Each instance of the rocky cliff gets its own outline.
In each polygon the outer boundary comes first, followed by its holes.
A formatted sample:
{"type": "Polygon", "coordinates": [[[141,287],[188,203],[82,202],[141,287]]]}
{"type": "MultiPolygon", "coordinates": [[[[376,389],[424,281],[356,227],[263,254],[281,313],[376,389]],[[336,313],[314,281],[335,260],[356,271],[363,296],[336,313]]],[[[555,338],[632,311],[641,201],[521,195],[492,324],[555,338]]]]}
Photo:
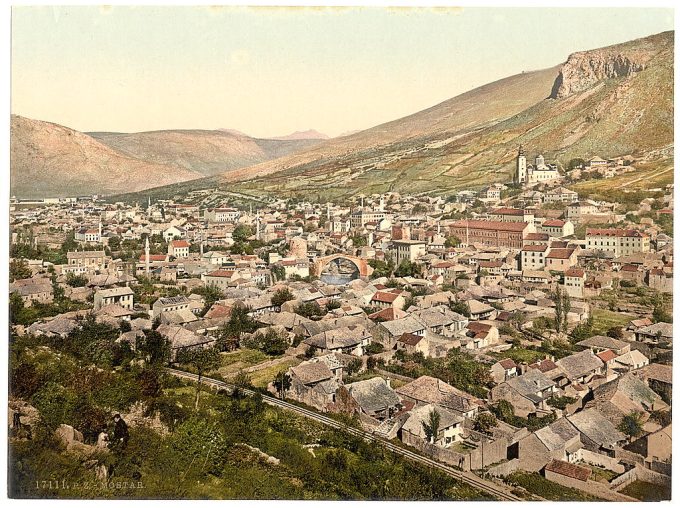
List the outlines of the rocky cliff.
{"type": "Polygon", "coordinates": [[[586,90],[597,83],[606,79],[630,77],[636,73],[645,69],[649,63],[658,52],[667,46],[673,44],[673,32],[666,32],[655,36],[621,45],[612,46],[590,51],[578,52],[571,55],[561,69],[554,83],[550,97],[554,99],[561,99],[586,90]]]}

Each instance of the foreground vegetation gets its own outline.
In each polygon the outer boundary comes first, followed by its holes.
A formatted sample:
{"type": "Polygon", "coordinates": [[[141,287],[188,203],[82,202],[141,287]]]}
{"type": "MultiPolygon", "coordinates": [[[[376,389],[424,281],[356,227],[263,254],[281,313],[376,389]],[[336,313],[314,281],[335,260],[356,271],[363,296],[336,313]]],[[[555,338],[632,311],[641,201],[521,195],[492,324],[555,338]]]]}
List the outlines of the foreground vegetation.
{"type": "Polygon", "coordinates": [[[30,439],[15,434],[10,440],[10,495],[14,497],[41,498],[343,499],[448,500],[487,499],[482,493],[442,473],[408,461],[376,445],[266,404],[259,397],[203,392],[198,409],[194,409],[195,388],[165,374],[162,368],[166,352],[163,344],[154,342],[154,334],[137,354],[126,350],[114,354],[96,355],[114,334],[106,326],[88,323],[88,335],[80,334],[77,349],[59,341],[26,336],[11,336],[12,400],[22,399],[38,409],[41,419],[30,428],[30,439]],[[53,432],[61,424],[71,425],[83,433],[85,444],[95,444],[99,432],[111,426],[111,416],[119,411],[127,419],[126,413],[140,407],[146,425],[131,425],[128,445],[85,458],[65,449],[53,432]],[[108,468],[107,481],[96,480],[93,463],[108,468]]]}

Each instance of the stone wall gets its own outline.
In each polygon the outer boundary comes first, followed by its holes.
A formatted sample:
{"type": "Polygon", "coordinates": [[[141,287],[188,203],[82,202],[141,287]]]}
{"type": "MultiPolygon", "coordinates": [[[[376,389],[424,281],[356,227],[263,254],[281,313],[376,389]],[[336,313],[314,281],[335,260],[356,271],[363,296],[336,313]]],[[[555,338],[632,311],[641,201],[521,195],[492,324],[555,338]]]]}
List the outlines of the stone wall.
{"type": "Polygon", "coordinates": [[[589,451],[585,449],[581,449],[580,453],[580,457],[584,462],[607,469],[620,474],[625,472],[625,467],[620,463],[618,459],[589,451]]]}

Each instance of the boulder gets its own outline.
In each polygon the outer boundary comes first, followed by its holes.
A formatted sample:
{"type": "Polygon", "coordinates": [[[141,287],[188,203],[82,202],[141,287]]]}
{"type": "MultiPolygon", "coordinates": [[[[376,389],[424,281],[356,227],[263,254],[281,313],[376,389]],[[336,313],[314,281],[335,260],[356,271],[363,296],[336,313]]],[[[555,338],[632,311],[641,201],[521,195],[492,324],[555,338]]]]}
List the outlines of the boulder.
{"type": "Polygon", "coordinates": [[[83,435],[78,431],[71,426],[65,424],[61,424],[55,431],[55,435],[66,447],[68,449],[73,446],[74,443],[83,443],[83,435]]]}

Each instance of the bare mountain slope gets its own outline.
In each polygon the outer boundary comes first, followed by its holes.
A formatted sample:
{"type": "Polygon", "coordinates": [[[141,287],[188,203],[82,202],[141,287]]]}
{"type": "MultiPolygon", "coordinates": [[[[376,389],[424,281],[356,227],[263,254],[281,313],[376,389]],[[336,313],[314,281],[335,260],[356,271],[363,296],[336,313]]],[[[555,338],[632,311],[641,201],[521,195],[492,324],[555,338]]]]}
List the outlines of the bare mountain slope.
{"type": "Polygon", "coordinates": [[[313,146],[319,143],[321,139],[292,139],[288,140],[258,139],[234,131],[222,130],[169,130],[134,133],[120,133],[94,132],[89,135],[112,148],[131,157],[150,162],[174,166],[198,172],[203,176],[209,176],[256,164],[313,146]]]}
{"type": "Polygon", "coordinates": [[[52,197],[95,194],[109,194],[141,190],[150,186],[160,186],[198,178],[200,174],[187,169],[171,168],[163,164],[139,160],[120,153],[87,135],[60,125],[11,115],[11,166],[10,185],[12,194],[22,198],[52,197]]]}
{"type": "Polygon", "coordinates": [[[544,153],[548,159],[564,164],[574,157],[608,157],[634,153],[643,158],[655,158],[665,165],[672,157],[673,133],[673,31],[592,51],[575,53],[559,68],[514,76],[471,91],[425,111],[345,138],[335,139],[304,152],[227,174],[222,179],[241,192],[307,196],[318,199],[391,190],[406,192],[441,192],[468,187],[478,187],[493,182],[510,180],[518,144],[523,143],[530,154],[544,153]],[[245,179],[235,186],[232,182],[245,179]]]}

